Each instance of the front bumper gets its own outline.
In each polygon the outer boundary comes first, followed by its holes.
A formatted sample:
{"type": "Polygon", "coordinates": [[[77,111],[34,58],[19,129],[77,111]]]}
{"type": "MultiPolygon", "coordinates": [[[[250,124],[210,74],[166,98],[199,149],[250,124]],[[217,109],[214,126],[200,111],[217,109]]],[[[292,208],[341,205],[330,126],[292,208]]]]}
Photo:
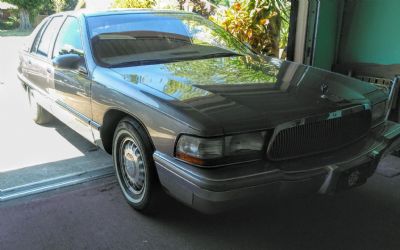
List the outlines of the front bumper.
{"type": "Polygon", "coordinates": [[[189,206],[206,213],[218,212],[234,205],[242,203],[248,199],[263,199],[267,196],[312,193],[332,193],[344,187],[343,176],[349,176],[356,170],[360,172],[360,179],[356,182],[348,186],[355,186],[361,184],[373,174],[381,158],[400,146],[400,124],[388,122],[384,126],[370,133],[368,137],[348,148],[299,160],[277,162],[257,161],[232,165],[211,169],[195,167],[180,161],[156,151],[154,157],[160,182],[169,194],[189,206]]]}

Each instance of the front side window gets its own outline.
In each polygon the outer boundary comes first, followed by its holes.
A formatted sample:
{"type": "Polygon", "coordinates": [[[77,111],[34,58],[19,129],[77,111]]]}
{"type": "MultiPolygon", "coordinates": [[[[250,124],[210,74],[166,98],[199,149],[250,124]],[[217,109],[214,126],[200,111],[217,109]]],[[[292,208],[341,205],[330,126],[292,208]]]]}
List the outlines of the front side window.
{"type": "Polygon", "coordinates": [[[83,51],[79,21],[74,17],[68,17],[64,23],[61,29],[58,37],[55,44],[54,48],[53,57],[61,55],[70,54],[77,54],[83,56],[83,51]]]}
{"type": "Polygon", "coordinates": [[[51,46],[55,36],[57,34],[63,20],[63,17],[59,16],[58,17],[54,17],[50,22],[46,28],[41,38],[37,48],[36,53],[46,57],[48,56],[49,52],[51,46]]]}
{"type": "Polygon", "coordinates": [[[232,56],[252,53],[249,49],[220,27],[209,21],[199,16],[192,14],[174,14],[152,13],[135,13],[133,14],[125,14],[88,17],[88,23],[91,42],[95,57],[98,63],[104,66],[113,67],[148,64],[152,64],[183,60],[190,60],[215,57],[232,56]]]}

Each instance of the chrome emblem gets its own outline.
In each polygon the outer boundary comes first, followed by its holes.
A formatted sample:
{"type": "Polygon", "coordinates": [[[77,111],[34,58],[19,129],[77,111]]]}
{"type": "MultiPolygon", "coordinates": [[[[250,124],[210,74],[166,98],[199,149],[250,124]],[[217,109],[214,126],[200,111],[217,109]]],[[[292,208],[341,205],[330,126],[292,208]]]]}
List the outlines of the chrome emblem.
{"type": "Polygon", "coordinates": [[[355,186],[358,182],[360,178],[361,173],[357,170],[354,171],[349,175],[348,180],[348,186],[350,187],[355,186]]]}
{"type": "Polygon", "coordinates": [[[325,84],[322,84],[320,88],[321,90],[321,94],[322,92],[321,98],[324,98],[325,99],[329,97],[327,95],[329,91],[329,87],[328,85],[324,83],[325,84]]]}

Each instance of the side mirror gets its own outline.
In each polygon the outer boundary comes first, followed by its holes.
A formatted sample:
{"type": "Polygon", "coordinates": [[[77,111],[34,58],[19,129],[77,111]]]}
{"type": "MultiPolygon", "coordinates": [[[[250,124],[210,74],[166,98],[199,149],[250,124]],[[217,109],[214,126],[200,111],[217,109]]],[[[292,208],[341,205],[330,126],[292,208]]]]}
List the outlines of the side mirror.
{"type": "Polygon", "coordinates": [[[52,60],[53,64],[56,68],[65,69],[78,69],[79,67],[79,63],[81,62],[82,58],[82,57],[76,54],[63,54],[65,55],[60,55],[56,57],[52,60]]]}

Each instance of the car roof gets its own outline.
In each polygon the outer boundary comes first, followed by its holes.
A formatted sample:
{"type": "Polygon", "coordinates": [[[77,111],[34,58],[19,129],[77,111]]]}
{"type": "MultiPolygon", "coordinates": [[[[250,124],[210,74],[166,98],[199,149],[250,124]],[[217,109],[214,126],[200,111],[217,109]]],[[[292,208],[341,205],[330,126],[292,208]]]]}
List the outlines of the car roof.
{"type": "Polygon", "coordinates": [[[92,10],[83,9],[79,10],[71,11],[59,13],[53,15],[61,15],[59,14],[78,16],[82,15],[87,17],[98,16],[116,15],[123,14],[133,14],[154,13],[175,14],[195,14],[195,13],[183,11],[175,10],[168,10],[146,9],[119,9],[97,10],[92,10]]]}

